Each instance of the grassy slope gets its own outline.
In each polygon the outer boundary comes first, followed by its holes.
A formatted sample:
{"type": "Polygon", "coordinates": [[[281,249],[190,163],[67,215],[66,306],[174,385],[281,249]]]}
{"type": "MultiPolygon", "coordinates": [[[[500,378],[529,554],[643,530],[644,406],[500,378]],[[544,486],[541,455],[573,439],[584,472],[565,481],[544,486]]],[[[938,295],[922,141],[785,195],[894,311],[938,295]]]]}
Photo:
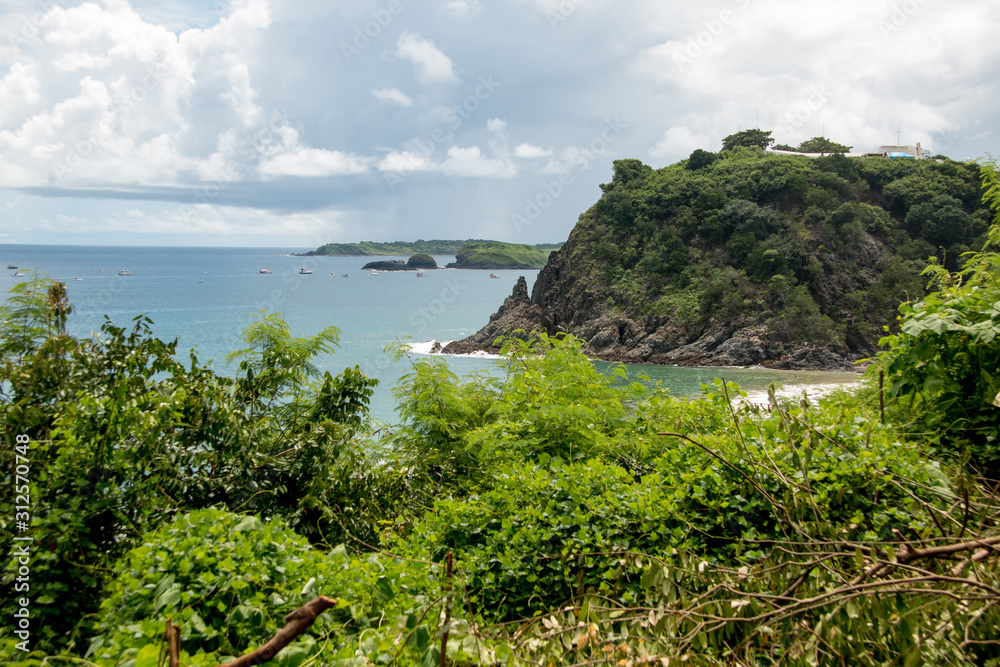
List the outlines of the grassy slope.
{"type": "Polygon", "coordinates": [[[513,244],[498,242],[477,242],[465,245],[457,254],[459,259],[458,265],[467,268],[472,268],[479,265],[516,265],[520,268],[540,268],[546,264],[551,249],[541,249],[536,246],[513,244]]]}

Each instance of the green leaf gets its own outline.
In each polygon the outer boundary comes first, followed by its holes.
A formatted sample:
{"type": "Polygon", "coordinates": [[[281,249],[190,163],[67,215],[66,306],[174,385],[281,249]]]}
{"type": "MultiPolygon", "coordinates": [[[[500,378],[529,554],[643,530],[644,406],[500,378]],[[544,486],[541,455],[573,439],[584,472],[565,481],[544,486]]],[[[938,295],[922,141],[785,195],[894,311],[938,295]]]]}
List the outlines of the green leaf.
{"type": "Polygon", "coordinates": [[[166,591],[156,599],[154,609],[158,611],[164,608],[168,608],[176,607],[181,602],[181,591],[178,589],[172,589],[167,591],[166,591]]]}
{"type": "Polygon", "coordinates": [[[186,623],[199,634],[205,634],[207,627],[201,616],[194,612],[187,620],[186,623]]]}
{"type": "Polygon", "coordinates": [[[385,577],[379,577],[376,582],[376,584],[380,598],[387,601],[392,600],[395,596],[395,592],[390,581],[385,577]]]}
{"type": "Polygon", "coordinates": [[[250,515],[243,518],[240,523],[233,529],[238,532],[263,531],[264,525],[258,517],[250,515]]]}
{"type": "Polygon", "coordinates": [[[171,588],[175,582],[175,578],[173,574],[166,574],[158,583],[153,593],[154,599],[159,597],[165,591],[171,588]]]}
{"type": "Polygon", "coordinates": [[[156,644],[147,644],[138,650],[135,660],[134,667],[158,667],[158,663],[160,654],[160,647],[156,644]]]}

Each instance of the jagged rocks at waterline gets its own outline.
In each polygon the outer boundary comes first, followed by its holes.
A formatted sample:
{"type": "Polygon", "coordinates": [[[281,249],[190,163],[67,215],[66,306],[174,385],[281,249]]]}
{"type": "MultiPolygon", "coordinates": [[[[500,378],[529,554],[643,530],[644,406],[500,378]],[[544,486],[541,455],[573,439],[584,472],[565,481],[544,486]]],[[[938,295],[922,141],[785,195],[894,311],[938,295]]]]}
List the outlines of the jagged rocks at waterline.
{"type": "Polygon", "coordinates": [[[540,307],[531,303],[528,293],[525,277],[521,276],[516,283],[512,293],[504,302],[496,313],[492,315],[488,324],[474,335],[462,340],[450,343],[440,351],[446,354],[465,354],[481,351],[497,353],[500,347],[496,345],[497,338],[514,336],[523,339],[535,332],[551,332],[552,324],[540,307]]]}
{"type": "MultiPolygon", "coordinates": [[[[585,341],[584,350],[592,358],[634,364],[666,364],[684,366],[759,366],[782,370],[854,370],[854,363],[835,352],[809,345],[788,346],[776,340],[765,326],[752,326],[735,329],[731,326],[718,326],[690,342],[677,327],[666,325],[650,333],[627,317],[602,315],[573,329],[572,333],[585,341]]],[[[529,338],[535,331],[552,335],[567,332],[566,327],[556,325],[553,316],[528,296],[526,281],[521,276],[513,291],[486,326],[471,336],[431,351],[445,354],[496,353],[500,350],[496,342],[501,337],[529,338]]]]}

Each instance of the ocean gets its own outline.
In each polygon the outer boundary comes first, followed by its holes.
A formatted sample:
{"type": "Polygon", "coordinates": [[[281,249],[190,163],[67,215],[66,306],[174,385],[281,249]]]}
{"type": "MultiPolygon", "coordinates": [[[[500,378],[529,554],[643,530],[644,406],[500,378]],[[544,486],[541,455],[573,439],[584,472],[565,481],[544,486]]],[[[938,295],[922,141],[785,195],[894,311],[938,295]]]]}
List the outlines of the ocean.
{"type": "MultiPolygon", "coordinates": [[[[410,369],[406,361],[393,363],[381,349],[396,339],[410,341],[416,359],[426,355],[432,341],[450,342],[478,331],[512,291],[519,276],[525,275],[530,289],[539,271],[494,271],[500,278],[491,278],[489,271],[455,270],[426,271],[420,279],[412,272],[381,272],[375,275],[360,269],[365,264],[385,257],[293,257],[307,249],[172,247],[110,247],[0,244],[0,289],[5,295],[15,283],[26,280],[32,271],[65,283],[74,311],[67,325],[71,334],[84,338],[99,330],[106,316],[119,326],[129,326],[133,318],[146,314],[154,323],[152,329],[162,340],[178,339],[184,360],[192,347],[202,362],[208,362],[221,375],[235,372],[224,360],[227,353],[242,347],[240,333],[260,311],[281,313],[297,337],[314,334],[330,325],[341,329],[339,352],[320,359],[317,366],[334,374],[354,365],[380,382],[371,401],[371,415],[386,422],[396,421],[391,387],[410,369]],[[10,264],[26,275],[16,278],[10,264]]],[[[858,379],[856,375],[840,373],[801,373],[752,368],[706,369],[637,365],[627,367],[631,376],[647,375],[679,395],[693,395],[717,376],[737,382],[757,400],[772,381],[783,386],[786,393],[807,389],[814,395],[838,384],[858,379]]],[[[496,370],[496,360],[484,356],[447,357],[450,368],[458,375],[480,370],[496,370]]],[[[454,257],[436,257],[439,266],[454,261],[454,257]]]]}

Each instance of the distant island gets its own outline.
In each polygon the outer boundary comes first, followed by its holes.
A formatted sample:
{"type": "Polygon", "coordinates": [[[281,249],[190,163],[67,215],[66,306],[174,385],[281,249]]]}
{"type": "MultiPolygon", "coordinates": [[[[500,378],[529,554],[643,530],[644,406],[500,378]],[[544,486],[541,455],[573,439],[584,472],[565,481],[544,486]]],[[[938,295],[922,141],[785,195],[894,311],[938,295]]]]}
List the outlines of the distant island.
{"type": "MultiPolygon", "coordinates": [[[[470,243],[459,248],[456,254],[456,262],[450,263],[445,268],[466,269],[526,270],[543,268],[553,250],[540,248],[536,246],[487,241],[470,243]]],[[[411,256],[408,261],[396,260],[377,260],[364,265],[361,270],[396,271],[408,271],[439,268],[431,255],[418,253],[411,256]]]]}
{"type": "Polygon", "coordinates": [[[446,268],[477,269],[540,269],[547,263],[549,256],[555,248],[488,241],[469,243],[458,250],[456,254],[456,262],[448,264],[446,268]]]}
{"type": "MultiPolygon", "coordinates": [[[[412,242],[401,241],[391,242],[383,242],[365,241],[357,243],[336,243],[326,244],[315,250],[304,253],[299,256],[411,256],[415,254],[440,255],[458,255],[463,248],[471,244],[490,244],[499,242],[479,239],[461,240],[419,240],[412,242]]],[[[562,243],[540,244],[528,247],[549,251],[561,248],[562,243]]]]}
{"type": "Polygon", "coordinates": [[[375,261],[365,264],[361,270],[394,271],[420,271],[426,269],[435,269],[439,268],[435,260],[430,255],[422,253],[418,253],[411,256],[408,261],[395,260],[375,261]]]}

